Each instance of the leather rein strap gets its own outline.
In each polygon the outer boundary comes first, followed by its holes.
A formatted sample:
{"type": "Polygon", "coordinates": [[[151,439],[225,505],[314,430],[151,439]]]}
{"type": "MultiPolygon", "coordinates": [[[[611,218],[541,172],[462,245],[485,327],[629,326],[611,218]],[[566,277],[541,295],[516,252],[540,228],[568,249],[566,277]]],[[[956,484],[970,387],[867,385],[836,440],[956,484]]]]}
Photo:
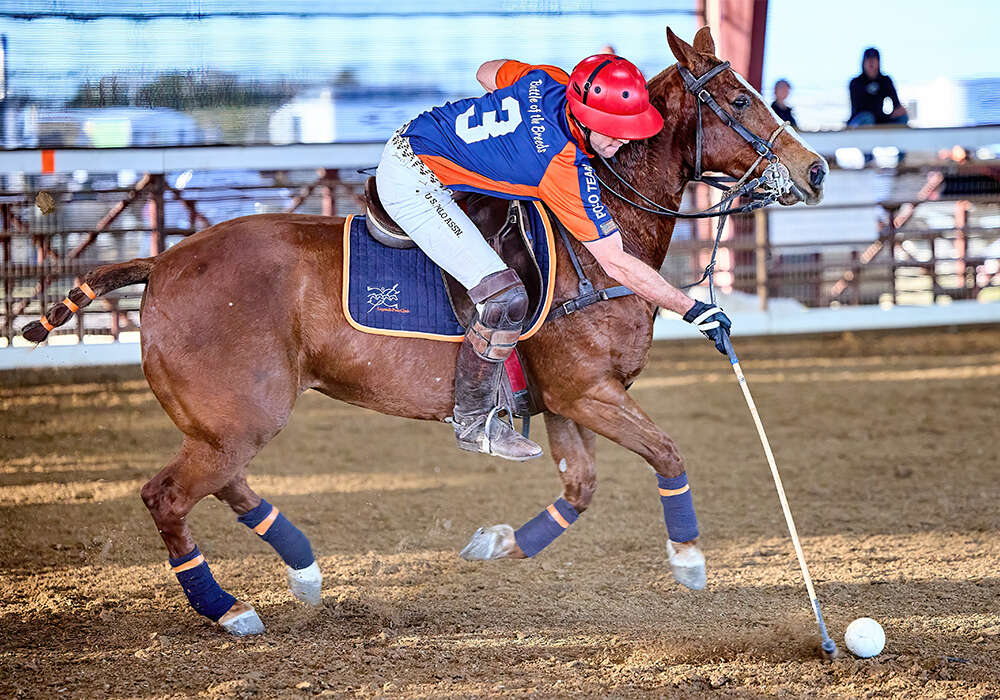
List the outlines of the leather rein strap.
{"type": "Polygon", "coordinates": [[[675,218],[697,219],[721,216],[735,212],[748,212],[765,206],[778,199],[774,192],[757,193],[757,189],[767,185],[770,180],[764,175],[752,179],[753,173],[764,158],[771,164],[778,164],[778,158],[771,147],[788,123],[782,122],[766,141],[747,129],[736,119],[720,106],[704,86],[713,78],[731,67],[729,62],[721,62],[699,78],[695,78],[685,66],[677,66],[687,91],[696,96],[696,139],[695,168],[693,180],[703,182],[727,193],[720,202],[700,212],[688,213],[676,211],[650,199],[625,180],[607,159],[601,158],[608,171],[629,191],[640,198],[646,205],[638,203],[616,191],[595,172],[597,179],[612,195],[632,206],[648,213],[675,218]],[[702,103],[709,107],[725,125],[733,130],[755,150],[759,157],[739,180],[706,176],[702,170],[703,138],[702,103]],[[740,196],[751,196],[751,201],[737,208],[727,206],[740,196]]]}
{"type": "MultiPolygon", "coordinates": [[[[686,67],[677,65],[687,91],[696,96],[696,147],[694,180],[703,182],[726,192],[720,202],[698,213],[683,213],[666,207],[646,197],[622,177],[603,156],[599,156],[607,168],[622,185],[654,209],[635,202],[613,189],[595,172],[595,176],[608,192],[636,208],[654,214],[676,218],[701,218],[720,217],[711,258],[700,279],[680,288],[685,289],[695,286],[708,278],[711,301],[715,303],[714,274],[717,253],[726,218],[733,212],[748,212],[774,202],[778,195],[772,190],[759,194],[756,189],[770,185],[771,181],[765,174],[755,178],[751,176],[765,158],[769,164],[779,163],[772,147],[778,136],[786,128],[787,122],[781,123],[766,141],[750,131],[721,107],[704,86],[712,79],[731,67],[728,61],[717,65],[696,79],[686,67]],[[724,124],[733,130],[753,148],[759,157],[739,180],[706,177],[702,170],[703,134],[702,103],[708,106],[724,124]],[[732,207],[733,201],[742,196],[751,196],[751,201],[739,207],[732,207]]],[[[568,233],[558,218],[552,215],[579,280],[578,295],[553,309],[546,319],[550,321],[571,314],[597,302],[635,294],[623,285],[597,290],[586,276],[573,249],[568,233]]],[[[602,63],[593,74],[603,68],[602,63]]]]}

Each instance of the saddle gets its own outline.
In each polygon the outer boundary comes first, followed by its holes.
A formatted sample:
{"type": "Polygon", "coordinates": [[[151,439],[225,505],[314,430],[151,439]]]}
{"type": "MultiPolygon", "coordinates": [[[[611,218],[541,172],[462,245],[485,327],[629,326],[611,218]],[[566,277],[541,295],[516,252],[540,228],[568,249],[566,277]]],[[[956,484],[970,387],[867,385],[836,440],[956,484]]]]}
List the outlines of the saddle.
{"type": "MultiPolygon", "coordinates": [[[[546,281],[528,234],[529,218],[525,212],[524,203],[518,200],[506,200],[476,193],[456,193],[456,201],[475,224],[491,247],[511,269],[515,270],[525,286],[529,301],[527,319],[535,318],[546,301],[546,281]]],[[[539,412],[541,403],[533,394],[524,372],[518,353],[516,349],[504,364],[504,373],[498,389],[497,404],[505,407],[511,418],[518,416],[522,422],[521,432],[527,437],[530,429],[530,416],[539,412]]],[[[399,249],[413,248],[417,246],[385,210],[379,198],[375,177],[369,177],[365,184],[366,214],[366,230],[373,239],[386,246],[399,249]]],[[[462,284],[442,269],[440,273],[443,279],[448,299],[456,319],[463,329],[467,329],[474,319],[476,308],[462,284]]]]}
{"type": "MultiPolygon", "coordinates": [[[[527,220],[524,210],[524,203],[518,200],[506,200],[476,193],[456,193],[456,201],[482,232],[487,242],[506,264],[516,272],[525,286],[529,301],[529,308],[526,318],[533,318],[544,300],[545,281],[527,234],[527,220]]],[[[413,248],[415,244],[384,209],[378,195],[375,177],[369,177],[365,184],[367,232],[377,241],[392,248],[413,248]]],[[[451,305],[457,319],[463,328],[467,328],[474,318],[475,306],[462,284],[441,269],[451,305]]]]}

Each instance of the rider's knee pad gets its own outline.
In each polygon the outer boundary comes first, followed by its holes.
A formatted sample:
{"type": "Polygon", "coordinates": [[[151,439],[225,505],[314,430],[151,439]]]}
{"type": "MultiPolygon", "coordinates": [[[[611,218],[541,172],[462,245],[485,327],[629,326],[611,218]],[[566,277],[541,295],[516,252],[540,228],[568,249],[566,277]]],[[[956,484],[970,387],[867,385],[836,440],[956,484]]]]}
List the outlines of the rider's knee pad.
{"type": "Polygon", "coordinates": [[[487,276],[477,285],[469,290],[470,297],[480,309],[466,335],[478,355],[484,359],[498,362],[506,359],[511,353],[519,338],[528,309],[528,297],[524,286],[515,271],[508,269],[487,276]]]}

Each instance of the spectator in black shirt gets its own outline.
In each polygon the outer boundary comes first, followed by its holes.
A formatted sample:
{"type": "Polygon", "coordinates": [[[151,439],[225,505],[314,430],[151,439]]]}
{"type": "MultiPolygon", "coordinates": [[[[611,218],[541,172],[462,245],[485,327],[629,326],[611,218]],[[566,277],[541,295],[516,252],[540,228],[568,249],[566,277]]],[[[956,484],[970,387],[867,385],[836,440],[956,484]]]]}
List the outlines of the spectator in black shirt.
{"type": "Polygon", "coordinates": [[[864,51],[862,63],[862,73],[850,81],[849,86],[852,113],[848,121],[848,127],[853,127],[877,124],[907,124],[908,116],[898,97],[892,79],[880,71],[880,55],[878,49],[870,47],[864,51]],[[884,101],[887,97],[891,100],[893,111],[886,115],[883,108],[884,101]]]}
{"type": "Polygon", "coordinates": [[[790,91],[790,83],[784,79],[779,79],[774,86],[774,90],[775,100],[772,102],[771,107],[781,120],[788,122],[793,127],[797,129],[798,127],[791,108],[785,103],[790,91]]]}

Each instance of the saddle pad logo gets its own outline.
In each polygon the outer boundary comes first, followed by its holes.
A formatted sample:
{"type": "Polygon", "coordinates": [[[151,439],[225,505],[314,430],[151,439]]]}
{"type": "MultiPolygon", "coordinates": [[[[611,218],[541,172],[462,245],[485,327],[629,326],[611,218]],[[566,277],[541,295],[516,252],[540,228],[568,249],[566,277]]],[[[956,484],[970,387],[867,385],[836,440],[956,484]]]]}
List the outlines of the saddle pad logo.
{"type": "Polygon", "coordinates": [[[399,308],[399,283],[397,283],[390,288],[375,286],[366,286],[367,294],[366,302],[369,306],[368,313],[375,311],[402,313],[410,313],[409,309],[403,309],[399,308]]]}

